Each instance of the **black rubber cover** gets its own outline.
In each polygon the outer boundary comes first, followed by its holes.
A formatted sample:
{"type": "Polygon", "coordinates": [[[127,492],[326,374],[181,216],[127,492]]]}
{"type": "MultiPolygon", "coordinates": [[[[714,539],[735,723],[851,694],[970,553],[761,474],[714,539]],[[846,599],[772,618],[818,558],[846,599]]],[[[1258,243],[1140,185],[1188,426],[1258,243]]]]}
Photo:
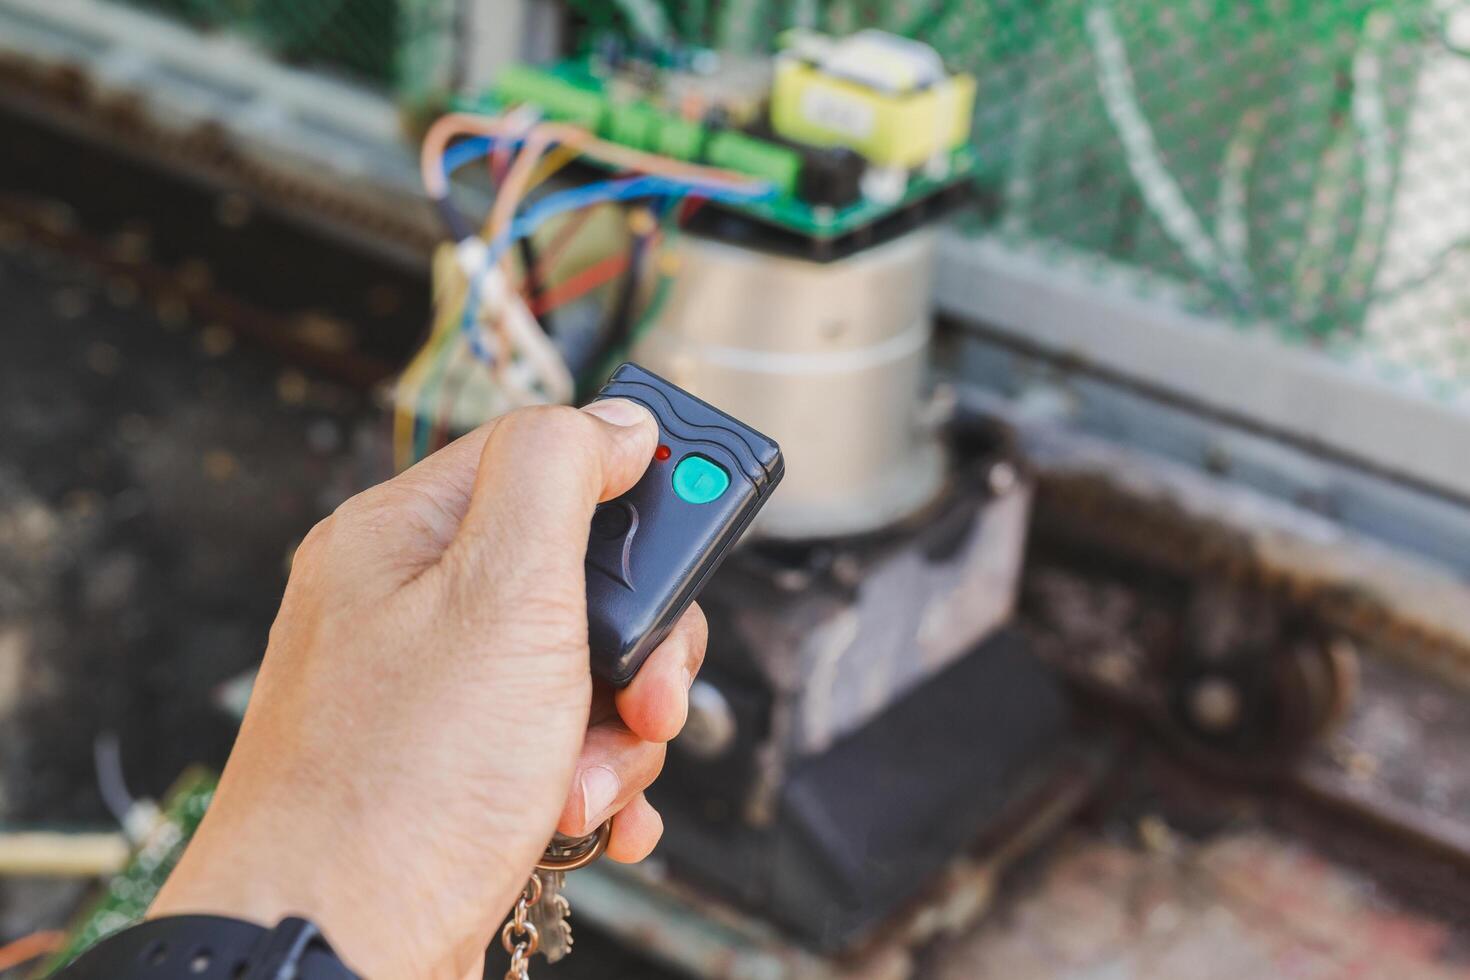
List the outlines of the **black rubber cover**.
{"type": "Polygon", "coordinates": [[[776,442],[636,364],[626,363],[616,370],[596,398],[626,398],[648,407],[660,424],[660,444],[671,450],[666,460],[655,459],[639,482],[626,495],[598,506],[590,533],[586,561],[589,636],[593,674],[621,687],[630,681],[651,651],[662,641],[770,495],[784,474],[784,462],[776,442]],[[731,485],[717,500],[701,504],[689,504],[674,493],[672,478],[676,465],[688,455],[701,455],[725,468],[731,485]]]}

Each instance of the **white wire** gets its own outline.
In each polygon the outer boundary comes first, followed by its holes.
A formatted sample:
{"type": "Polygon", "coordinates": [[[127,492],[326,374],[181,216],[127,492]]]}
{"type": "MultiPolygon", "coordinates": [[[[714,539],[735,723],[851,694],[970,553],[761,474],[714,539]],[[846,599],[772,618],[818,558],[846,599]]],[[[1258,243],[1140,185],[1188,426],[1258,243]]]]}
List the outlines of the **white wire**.
{"type": "Polygon", "coordinates": [[[568,403],[573,399],[575,384],[566,362],[518,293],[511,288],[499,262],[487,268],[488,250],[482,239],[472,238],[459,243],[456,252],[463,275],[480,283],[479,308],[475,313],[477,329],[484,329],[486,322],[502,316],[508,341],[519,357],[511,357],[502,374],[515,406],[548,402],[568,403]]]}

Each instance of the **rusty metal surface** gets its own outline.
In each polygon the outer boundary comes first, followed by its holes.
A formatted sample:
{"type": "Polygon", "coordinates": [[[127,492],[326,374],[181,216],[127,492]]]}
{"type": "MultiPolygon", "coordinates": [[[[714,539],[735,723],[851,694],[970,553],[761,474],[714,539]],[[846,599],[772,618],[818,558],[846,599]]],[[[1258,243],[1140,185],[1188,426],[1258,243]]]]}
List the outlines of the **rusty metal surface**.
{"type": "Polygon", "coordinates": [[[1347,776],[1366,795],[1390,795],[1408,805],[1463,819],[1470,817],[1470,766],[1466,766],[1466,747],[1470,745],[1470,704],[1457,692],[1398,664],[1369,659],[1363,664],[1362,697],[1345,723],[1307,763],[1308,772],[1347,776]]]}
{"type": "Polygon", "coordinates": [[[934,954],[927,975],[939,980],[1025,980],[1064,977],[1074,980],[1238,980],[1242,977],[1287,977],[1329,980],[1388,977],[1445,980],[1470,976],[1460,933],[1443,921],[1404,909],[1380,892],[1372,879],[1324,858],[1305,844],[1268,831],[1250,828],[1197,843],[1173,831],[1161,817],[1141,821],[1136,839],[1120,840],[1078,835],[1057,849],[1027,888],[972,935],[934,954]]]}
{"type": "MultiPolygon", "coordinates": [[[[1130,584],[1109,575],[1090,574],[1062,565],[1034,561],[1026,582],[1025,623],[1037,651],[1106,711],[1110,725],[1131,725],[1192,766],[1258,792],[1289,794],[1336,820],[1356,824],[1393,841],[1425,862],[1447,863],[1470,873],[1470,775],[1461,761],[1470,737],[1470,695],[1403,662],[1368,652],[1352,659],[1351,702],[1331,705],[1343,715],[1305,743],[1297,740],[1256,748],[1265,758],[1240,758],[1200,746],[1167,712],[1168,689],[1160,665],[1177,641],[1184,598],[1168,585],[1141,575],[1130,584]]],[[[1470,897],[1469,878],[1453,889],[1470,897]]],[[[1328,691],[1327,696],[1347,702],[1348,692],[1328,691]]]]}
{"type": "Polygon", "coordinates": [[[1321,515],[1178,463],[1021,416],[1014,405],[968,391],[972,405],[1003,417],[1017,429],[1022,447],[1038,476],[1036,533],[1114,553],[1169,575],[1222,580],[1268,592],[1361,643],[1470,689],[1470,586],[1450,568],[1388,548],[1321,515]]]}
{"type": "Polygon", "coordinates": [[[1467,653],[1470,649],[1470,588],[1451,570],[1394,552],[1322,517],[1186,467],[1055,430],[1022,426],[1022,437],[1038,476],[1036,552],[1032,555],[1025,583],[1026,618],[1038,650],[1121,722],[1162,743],[1191,766],[1236,781],[1259,794],[1300,805],[1283,824],[1350,860],[1363,859],[1387,880],[1418,887],[1455,906],[1470,896],[1470,783],[1462,759],[1470,738],[1467,653]],[[1328,638],[1351,637],[1359,651],[1334,693],[1323,740],[1305,752],[1281,753],[1254,770],[1198,753],[1166,716],[1163,665],[1178,651],[1192,594],[1222,584],[1260,598],[1272,615],[1304,616],[1328,638]],[[1333,842],[1340,829],[1357,835],[1347,848],[1333,842]]]}
{"type": "Polygon", "coordinates": [[[1298,792],[1305,798],[1340,812],[1355,813],[1375,830],[1409,836],[1420,847],[1438,852],[1446,868],[1458,868],[1461,875],[1470,876],[1470,767],[1464,763],[1470,742],[1470,698],[1398,663],[1368,658],[1364,662],[1360,697],[1344,723],[1300,764],[1294,777],[1298,792]]]}

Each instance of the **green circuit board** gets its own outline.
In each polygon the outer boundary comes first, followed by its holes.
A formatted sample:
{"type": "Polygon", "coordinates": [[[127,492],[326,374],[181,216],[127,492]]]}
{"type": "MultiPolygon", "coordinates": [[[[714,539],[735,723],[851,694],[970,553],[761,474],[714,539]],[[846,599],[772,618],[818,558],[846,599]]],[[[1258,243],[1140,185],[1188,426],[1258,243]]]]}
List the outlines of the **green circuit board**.
{"type": "Polygon", "coordinates": [[[976,155],[970,146],[964,146],[951,152],[951,170],[944,179],[934,179],[918,173],[912,177],[902,198],[890,204],[864,199],[839,209],[814,206],[792,195],[782,195],[763,201],[731,207],[757,220],[818,240],[837,238],[871,226],[886,218],[968,183],[975,173],[976,155]]]}
{"type": "Polygon", "coordinates": [[[645,150],[704,163],[774,182],[781,193],[762,201],[719,206],[789,234],[820,243],[840,239],[939,197],[953,194],[973,184],[977,171],[977,153],[968,143],[950,151],[947,166],[939,176],[926,169],[910,173],[903,193],[892,201],[878,201],[865,196],[841,207],[811,203],[796,192],[799,150],[762,134],[760,126],[748,123],[708,125],[677,118],[650,108],[647,92],[660,84],[645,77],[643,93],[630,96],[627,81],[609,73],[596,57],[580,57],[535,67],[515,66],[505,72],[491,89],[456,101],[457,111],[498,115],[515,103],[535,103],[548,117],[580,125],[606,139],[645,150]]]}
{"type": "Polygon", "coordinates": [[[134,853],[127,864],[69,927],[63,947],[41,966],[35,977],[49,977],[101,940],[141,920],[195,833],[212,799],[217,783],[217,776],[203,767],[186,770],[164,799],[158,821],[142,845],[134,853]]]}

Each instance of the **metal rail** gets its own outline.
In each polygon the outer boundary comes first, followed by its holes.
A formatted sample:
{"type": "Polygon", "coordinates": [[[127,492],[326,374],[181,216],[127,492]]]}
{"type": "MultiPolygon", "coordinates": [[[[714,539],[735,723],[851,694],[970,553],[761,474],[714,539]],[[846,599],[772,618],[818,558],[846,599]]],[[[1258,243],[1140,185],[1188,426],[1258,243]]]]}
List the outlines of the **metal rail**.
{"type": "Polygon", "coordinates": [[[942,252],[937,288],[939,308],[1072,367],[1097,370],[1238,423],[1257,428],[1460,499],[1470,501],[1470,397],[1440,401],[1393,386],[1348,363],[1280,341],[1269,330],[1248,328],[1188,313],[1185,292],[1169,280],[1092,255],[1069,253],[1054,244],[1032,250],[994,238],[953,236],[942,252]]]}

